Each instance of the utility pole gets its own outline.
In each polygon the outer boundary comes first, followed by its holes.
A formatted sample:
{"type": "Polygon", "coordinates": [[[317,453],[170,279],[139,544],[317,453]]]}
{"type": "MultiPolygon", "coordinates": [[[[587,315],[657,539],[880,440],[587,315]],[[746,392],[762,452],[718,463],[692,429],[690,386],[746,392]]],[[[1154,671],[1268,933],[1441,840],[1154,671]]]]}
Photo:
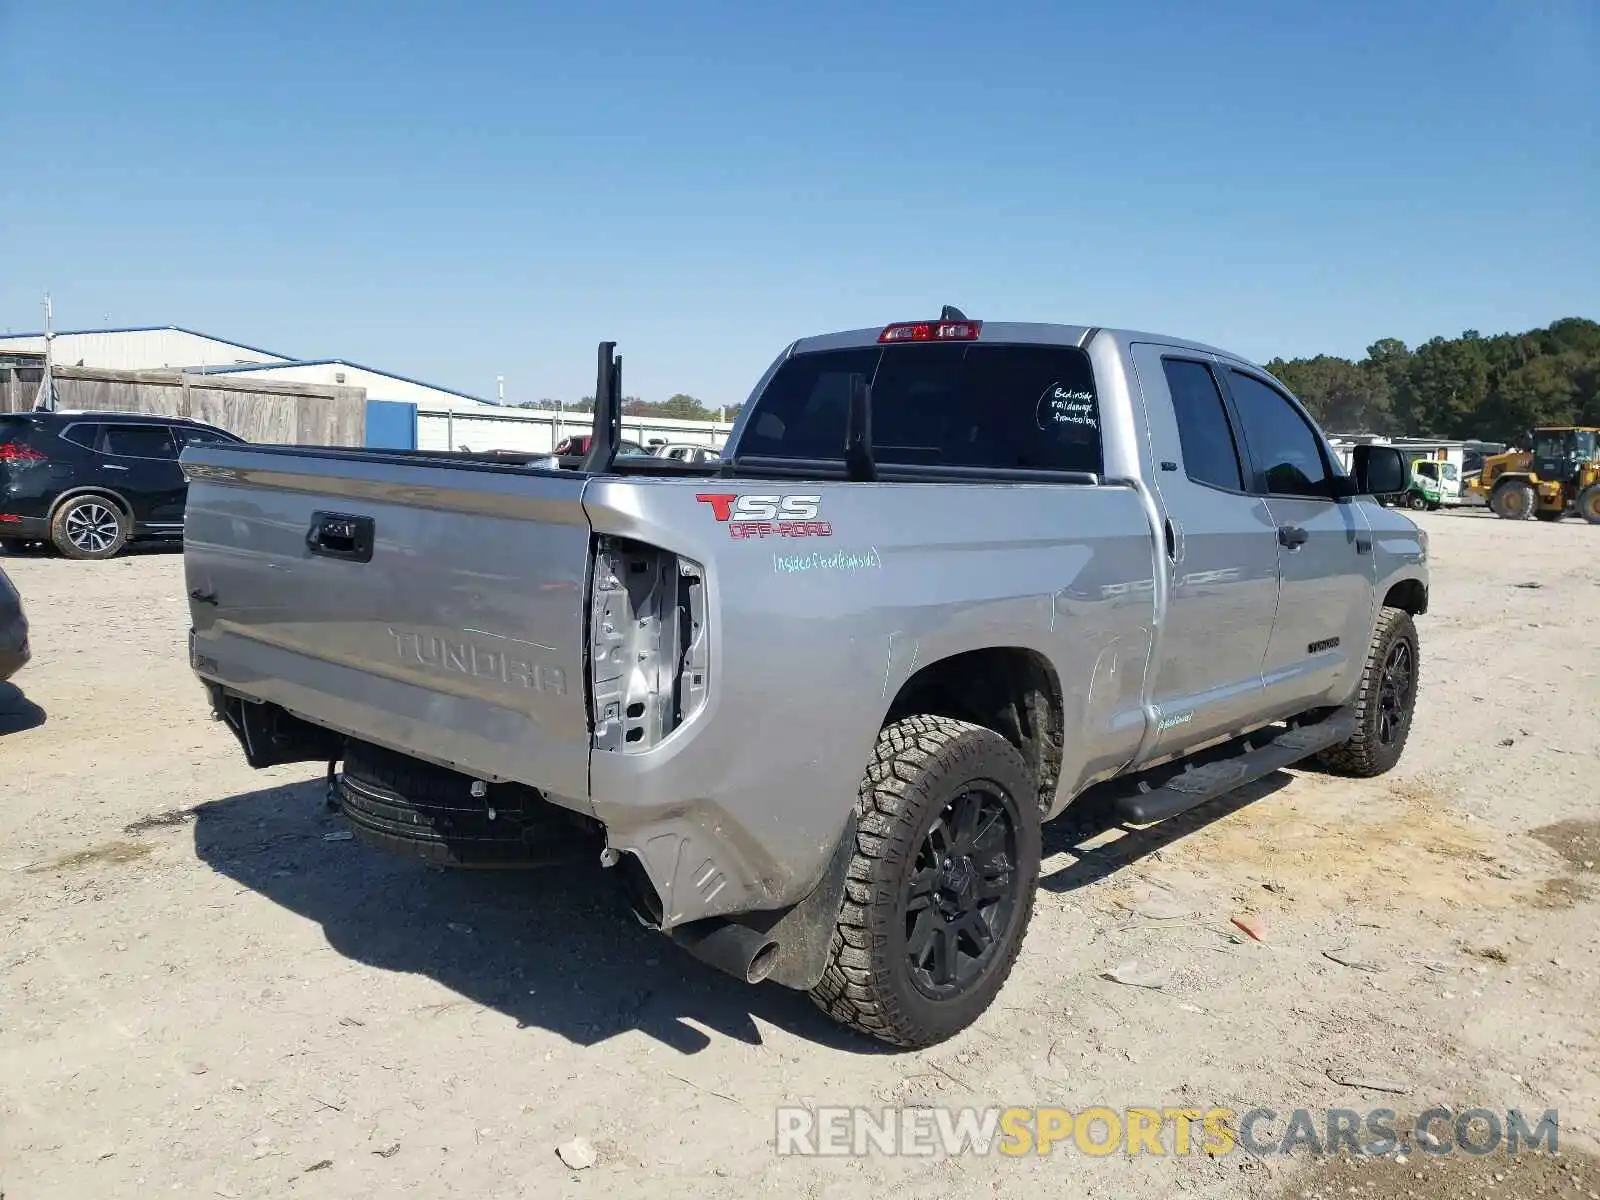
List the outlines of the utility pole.
{"type": "Polygon", "coordinates": [[[44,363],[43,376],[35,402],[35,410],[53,411],[55,407],[55,390],[52,371],[53,356],[52,351],[53,334],[52,319],[52,303],[50,295],[46,293],[43,301],[44,323],[44,363]]]}
{"type": "Polygon", "coordinates": [[[504,375],[497,375],[496,378],[498,403],[503,406],[505,402],[504,383],[504,375]]]}

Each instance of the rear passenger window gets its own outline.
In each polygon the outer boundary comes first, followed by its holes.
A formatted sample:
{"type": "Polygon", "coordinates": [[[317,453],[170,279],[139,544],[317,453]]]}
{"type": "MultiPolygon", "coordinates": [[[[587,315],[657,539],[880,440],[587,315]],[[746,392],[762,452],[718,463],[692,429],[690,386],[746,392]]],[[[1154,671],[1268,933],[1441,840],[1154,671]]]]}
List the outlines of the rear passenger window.
{"type": "Polygon", "coordinates": [[[59,435],[62,439],[90,450],[95,449],[100,435],[100,426],[88,424],[74,424],[62,431],[59,435]]]}
{"type": "Polygon", "coordinates": [[[1176,415],[1185,470],[1189,478],[1195,482],[1235,491],[1243,491],[1243,477],[1237,445],[1221,392],[1209,367],[1198,361],[1164,358],[1163,367],[1176,415]]]}
{"type": "Polygon", "coordinates": [[[740,447],[742,454],[792,459],[841,460],[852,375],[859,375],[872,386],[873,453],[879,466],[957,467],[1102,473],[1102,453],[1097,391],[1088,357],[1075,347],[977,344],[889,346],[803,353],[785,362],[758,400],[740,447]]]}
{"type": "Polygon", "coordinates": [[[1257,378],[1237,370],[1230,370],[1228,383],[1258,475],[1256,489],[1272,495],[1330,498],[1330,485],[1318,435],[1284,395],[1257,378]]]}
{"type": "Polygon", "coordinates": [[[104,427],[101,449],[110,455],[154,459],[175,459],[177,452],[172,438],[166,426],[153,425],[109,425],[104,427]]]}

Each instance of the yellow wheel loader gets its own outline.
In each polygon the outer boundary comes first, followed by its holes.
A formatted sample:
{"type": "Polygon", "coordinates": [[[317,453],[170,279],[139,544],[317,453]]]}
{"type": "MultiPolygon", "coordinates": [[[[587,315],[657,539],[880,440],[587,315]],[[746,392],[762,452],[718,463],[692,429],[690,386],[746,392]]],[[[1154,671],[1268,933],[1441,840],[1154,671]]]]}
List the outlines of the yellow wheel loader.
{"type": "Polygon", "coordinates": [[[1514,451],[1488,457],[1476,477],[1467,481],[1466,490],[1473,498],[1482,500],[1502,519],[1558,521],[1571,512],[1584,517],[1589,522],[1600,526],[1600,461],[1597,457],[1600,427],[1547,427],[1534,430],[1532,451],[1514,451]]]}

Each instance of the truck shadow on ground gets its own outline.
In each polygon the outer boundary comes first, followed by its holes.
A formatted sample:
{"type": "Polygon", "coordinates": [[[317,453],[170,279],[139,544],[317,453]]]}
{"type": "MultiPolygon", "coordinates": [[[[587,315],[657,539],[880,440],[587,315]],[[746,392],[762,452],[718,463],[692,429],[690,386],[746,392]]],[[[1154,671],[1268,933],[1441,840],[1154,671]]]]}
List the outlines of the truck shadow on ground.
{"type": "Polygon", "coordinates": [[[1039,888],[1058,894],[1074,891],[1104,879],[1135,862],[1288,786],[1294,778],[1285,771],[1277,771],[1219,798],[1155,824],[1143,827],[1127,825],[1115,814],[1111,797],[1087,795],[1043,828],[1043,857],[1066,854],[1074,860],[1060,869],[1041,875],[1039,888]],[[1102,841],[1103,835],[1120,830],[1121,837],[1102,841]]]}
{"type": "Polygon", "coordinates": [[[523,871],[454,871],[420,865],[356,841],[324,841],[324,835],[347,830],[345,821],[324,808],[321,780],[243,794],[197,806],[193,831],[197,856],[216,871],[321,926],[330,945],[347,958],[379,969],[428,976],[469,1001],[511,1016],[520,1026],[546,1029],[582,1046],[595,1044],[635,1029],[687,1055],[709,1047],[709,1031],[753,1045],[763,1041],[753,1014],[806,1040],[857,1054],[893,1053],[891,1047],[849,1032],[817,1011],[806,996],[771,983],[750,987],[698,963],[662,936],[643,928],[627,909],[617,882],[593,860],[523,871]]]}
{"type": "MultiPolygon", "coordinates": [[[[354,841],[324,841],[324,835],[345,832],[346,822],[323,809],[321,780],[248,793],[200,805],[195,811],[194,840],[197,856],[216,871],[321,927],[330,945],[345,957],[377,969],[426,975],[468,1000],[586,1046],[635,1029],[687,1055],[709,1047],[709,1031],[750,1044],[762,1043],[756,1016],[806,1040],[858,1054],[894,1053],[894,1049],[841,1028],[814,1009],[807,997],[775,985],[746,986],[703,966],[658,934],[643,929],[628,911],[615,879],[590,860],[525,871],[455,871],[426,867],[354,841]]],[[[1194,810],[1145,829],[1122,825],[1107,803],[1089,797],[1044,829],[1044,854],[1072,856],[1071,864],[1041,877],[1040,887],[1059,894],[1082,888],[1288,785],[1292,776],[1279,772],[1194,810]]]]}
{"type": "Polygon", "coordinates": [[[16,685],[9,683],[0,683],[0,736],[28,731],[44,724],[47,719],[47,711],[28,699],[16,685]]]}

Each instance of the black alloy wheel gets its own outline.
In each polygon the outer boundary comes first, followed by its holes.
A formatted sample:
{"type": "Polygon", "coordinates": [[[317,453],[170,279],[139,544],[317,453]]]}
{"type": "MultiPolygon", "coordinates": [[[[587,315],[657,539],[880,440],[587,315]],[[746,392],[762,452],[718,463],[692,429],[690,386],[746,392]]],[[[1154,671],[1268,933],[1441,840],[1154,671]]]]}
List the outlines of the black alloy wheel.
{"type": "Polygon", "coordinates": [[[907,967],[913,984],[931,999],[943,1000],[971,986],[985,971],[1009,933],[1018,905],[1016,801],[992,785],[979,783],[954,798],[937,815],[925,835],[903,891],[907,967]]]}

